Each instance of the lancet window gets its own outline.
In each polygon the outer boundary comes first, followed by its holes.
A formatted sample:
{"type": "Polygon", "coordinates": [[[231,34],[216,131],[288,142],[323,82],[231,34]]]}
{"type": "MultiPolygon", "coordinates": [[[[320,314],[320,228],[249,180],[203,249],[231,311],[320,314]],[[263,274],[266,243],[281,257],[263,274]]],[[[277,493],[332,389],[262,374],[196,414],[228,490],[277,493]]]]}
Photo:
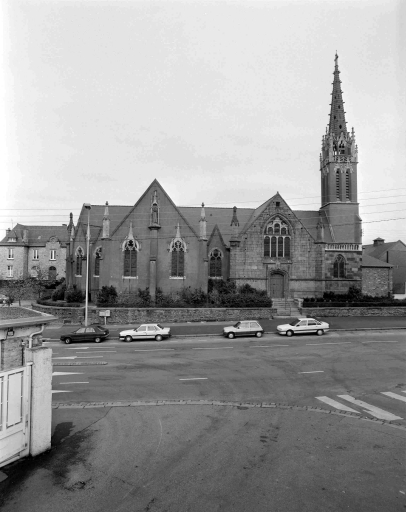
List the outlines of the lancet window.
{"type": "Polygon", "coordinates": [[[346,170],[345,179],[346,196],[346,200],[350,200],[350,172],[348,169],[346,170]]]}
{"type": "Polygon", "coordinates": [[[129,239],[124,242],[123,247],[124,262],[123,275],[125,277],[137,277],[137,258],[139,247],[137,241],[133,239],[129,239]]]}
{"type": "Polygon", "coordinates": [[[102,255],[102,247],[98,247],[95,252],[94,274],[95,276],[99,276],[100,274],[100,263],[102,255]]]}
{"type": "Polygon", "coordinates": [[[336,278],[345,278],[346,276],[346,270],[345,266],[346,266],[345,258],[340,254],[335,258],[333,268],[333,277],[336,278]]]}
{"type": "Polygon", "coordinates": [[[340,180],[340,172],[337,168],[336,173],[336,196],[337,200],[339,200],[341,199],[340,180]]]}
{"type": "Polygon", "coordinates": [[[81,276],[82,274],[82,264],[84,256],[84,252],[82,247],[78,247],[76,251],[76,274],[77,276],[81,276]]]}
{"type": "Polygon", "coordinates": [[[291,256],[291,237],[289,225],[278,217],[266,226],[264,238],[264,257],[285,258],[289,259],[291,256]]]}
{"type": "Polygon", "coordinates": [[[222,262],[223,256],[222,252],[218,249],[216,248],[211,251],[209,257],[209,277],[212,278],[221,278],[222,276],[222,262]]]}

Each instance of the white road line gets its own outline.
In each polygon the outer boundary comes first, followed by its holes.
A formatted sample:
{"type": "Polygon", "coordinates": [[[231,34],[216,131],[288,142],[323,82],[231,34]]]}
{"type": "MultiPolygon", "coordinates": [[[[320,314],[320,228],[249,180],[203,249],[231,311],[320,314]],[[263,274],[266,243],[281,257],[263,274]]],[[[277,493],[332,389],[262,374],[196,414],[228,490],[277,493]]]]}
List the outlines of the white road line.
{"type": "Polygon", "coordinates": [[[362,344],[373,343],[398,343],[398,341],[386,340],[379,340],[375,341],[367,341],[361,342],[362,344]]]}
{"type": "Polygon", "coordinates": [[[235,347],[210,347],[208,348],[191,348],[194,350],[217,350],[228,349],[232,349],[235,347]]]}
{"type": "Polygon", "coordinates": [[[305,372],[299,372],[297,373],[302,374],[317,373],[324,373],[324,371],[307,371],[305,372]]]}
{"type": "Polygon", "coordinates": [[[271,345],[261,346],[257,346],[253,345],[252,348],[267,348],[280,347],[291,346],[289,345],[271,345]]]}
{"type": "Polygon", "coordinates": [[[317,399],[327,404],[332,406],[337,409],[346,411],[350,412],[354,412],[358,414],[360,414],[359,412],[353,409],[343,405],[340,403],[326,396],[322,396],[318,397],[314,397],[317,399]]]}
{"type": "Polygon", "coordinates": [[[75,375],[83,374],[84,373],[76,372],[54,372],[53,371],[52,376],[56,376],[75,375]]]}
{"type": "Polygon", "coordinates": [[[76,358],[93,358],[91,359],[96,358],[102,358],[105,356],[76,356],[76,358]]]}
{"type": "Polygon", "coordinates": [[[62,390],[52,390],[52,394],[59,393],[69,393],[72,391],[62,390]]]}
{"type": "Polygon", "coordinates": [[[182,381],[197,380],[208,380],[208,378],[181,378],[178,380],[182,381]]]}
{"type": "Polygon", "coordinates": [[[406,402],[406,397],[397,394],[392,392],[381,392],[381,394],[383,394],[392,398],[406,402]]]}
{"type": "Polygon", "coordinates": [[[82,381],[84,382],[59,382],[58,385],[61,384],[61,385],[64,384],[68,385],[73,384],[87,384],[90,382],[86,381],[88,382],[82,381]]]}
{"type": "Polygon", "coordinates": [[[340,344],[350,344],[353,342],[327,342],[323,343],[319,343],[305,344],[308,346],[323,345],[340,344]]]}
{"type": "Polygon", "coordinates": [[[338,397],[364,408],[364,412],[366,412],[380,419],[391,420],[404,419],[400,417],[379,408],[371,405],[363,401],[356,399],[349,395],[337,395],[338,397]]]}
{"type": "Polygon", "coordinates": [[[75,359],[78,357],[76,356],[69,356],[65,357],[54,357],[51,359],[75,359]]]}
{"type": "Polygon", "coordinates": [[[141,351],[145,352],[156,351],[172,351],[176,349],[136,349],[133,351],[141,351]]]}
{"type": "Polygon", "coordinates": [[[99,351],[90,351],[85,353],[115,353],[118,351],[105,351],[101,350],[99,351]]]}
{"type": "Polygon", "coordinates": [[[90,348],[91,347],[67,347],[64,349],[71,350],[86,350],[90,348]]]}

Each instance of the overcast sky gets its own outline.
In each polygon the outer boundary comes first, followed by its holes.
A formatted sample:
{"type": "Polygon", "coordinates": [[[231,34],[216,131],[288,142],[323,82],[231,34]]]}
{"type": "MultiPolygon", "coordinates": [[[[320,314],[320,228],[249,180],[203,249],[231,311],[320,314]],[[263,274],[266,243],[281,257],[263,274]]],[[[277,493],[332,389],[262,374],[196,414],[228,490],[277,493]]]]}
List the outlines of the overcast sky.
{"type": "Polygon", "coordinates": [[[293,209],[313,210],[320,207],[319,154],[328,119],[334,56],[338,52],[348,129],[354,128],[359,149],[358,188],[365,244],[379,236],[389,241],[406,238],[406,191],[405,94],[406,2],[399,0],[194,1],[1,0],[4,35],[1,68],[3,73],[1,166],[3,175],[0,186],[0,239],[11,223],[52,224],[68,223],[70,210],[76,222],[82,203],[133,205],[155,177],[177,205],[191,205],[256,207],[278,191],[293,209]]]}

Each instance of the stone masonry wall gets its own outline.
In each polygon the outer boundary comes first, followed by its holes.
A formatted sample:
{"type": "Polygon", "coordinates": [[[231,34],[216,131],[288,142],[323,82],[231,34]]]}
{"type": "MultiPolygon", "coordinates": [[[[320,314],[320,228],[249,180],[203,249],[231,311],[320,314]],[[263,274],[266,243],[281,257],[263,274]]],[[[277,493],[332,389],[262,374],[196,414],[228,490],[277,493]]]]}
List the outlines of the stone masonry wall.
{"type": "Polygon", "coordinates": [[[374,268],[364,267],[362,270],[362,292],[367,295],[378,297],[387,296],[387,294],[392,292],[393,283],[392,274],[392,268],[374,268]]]}
{"type": "Polygon", "coordinates": [[[314,317],[318,318],[321,317],[335,317],[358,316],[406,316],[406,307],[374,307],[368,308],[356,307],[354,308],[346,307],[340,308],[299,308],[299,310],[303,316],[314,317]]]}
{"type": "MultiPolygon", "coordinates": [[[[107,319],[107,324],[126,324],[148,322],[146,323],[166,322],[171,323],[197,321],[235,321],[249,319],[269,319],[276,313],[276,309],[270,308],[165,308],[161,309],[157,308],[103,308],[89,307],[88,314],[90,323],[104,323],[103,317],[100,317],[99,312],[109,310],[111,315],[107,319]]],[[[35,308],[39,311],[57,316],[61,321],[67,321],[73,324],[79,323],[84,321],[85,311],[83,307],[79,308],[64,308],[40,305],[35,304],[35,308]]]]}

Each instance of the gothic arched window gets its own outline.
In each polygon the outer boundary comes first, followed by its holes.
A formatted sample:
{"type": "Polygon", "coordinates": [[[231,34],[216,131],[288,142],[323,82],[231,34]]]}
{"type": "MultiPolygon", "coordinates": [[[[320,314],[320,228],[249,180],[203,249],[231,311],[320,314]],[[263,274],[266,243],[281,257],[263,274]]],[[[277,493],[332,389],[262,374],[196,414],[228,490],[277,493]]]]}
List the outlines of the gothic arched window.
{"type": "Polygon", "coordinates": [[[82,274],[82,264],[84,256],[84,252],[82,248],[83,247],[78,247],[76,251],[76,274],[77,276],[81,276],[82,274]]]}
{"type": "Polygon", "coordinates": [[[222,276],[222,260],[223,256],[221,251],[218,249],[213,249],[210,254],[209,259],[209,277],[212,278],[221,278],[222,276]]]}
{"type": "Polygon", "coordinates": [[[340,172],[337,168],[336,173],[336,196],[337,200],[340,200],[341,198],[340,181],[340,172]]]}
{"type": "Polygon", "coordinates": [[[100,274],[100,263],[102,255],[102,248],[100,247],[98,247],[95,252],[94,274],[95,276],[99,276],[100,274]]]}
{"type": "Polygon", "coordinates": [[[265,230],[264,241],[264,257],[279,258],[291,258],[291,238],[289,225],[278,217],[269,223],[265,230]]]}
{"type": "Polygon", "coordinates": [[[344,155],[345,153],[345,146],[343,142],[342,141],[339,145],[339,153],[340,155],[344,155]]]}
{"type": "Polygon", "coordinates": [[[336,257],[334,261],[333,272],[333,277],[336,278],[344,278],[346,277],[345,268],[345,259],[341,254],[336,257]]]}
{"type": "Polygon", "coordinates": [[[345,184],[346,196],[346,200],[350,200],[350,173],[349,169],[346,170],[345,179],[345,184]]]}
{"type": "Polygon", "coordinates": [[[184,277],[185,247],[184,241],[178,239],[174,241],[171,245],[171,277],[184,277]]]}
{"type": "Polygon", "coordinates": [[[123,277],[137,277],[137,256],[139,247],[137,241],[130,239],[125,242],[123,248],[124,258],[124,262],[123,277]]]}

